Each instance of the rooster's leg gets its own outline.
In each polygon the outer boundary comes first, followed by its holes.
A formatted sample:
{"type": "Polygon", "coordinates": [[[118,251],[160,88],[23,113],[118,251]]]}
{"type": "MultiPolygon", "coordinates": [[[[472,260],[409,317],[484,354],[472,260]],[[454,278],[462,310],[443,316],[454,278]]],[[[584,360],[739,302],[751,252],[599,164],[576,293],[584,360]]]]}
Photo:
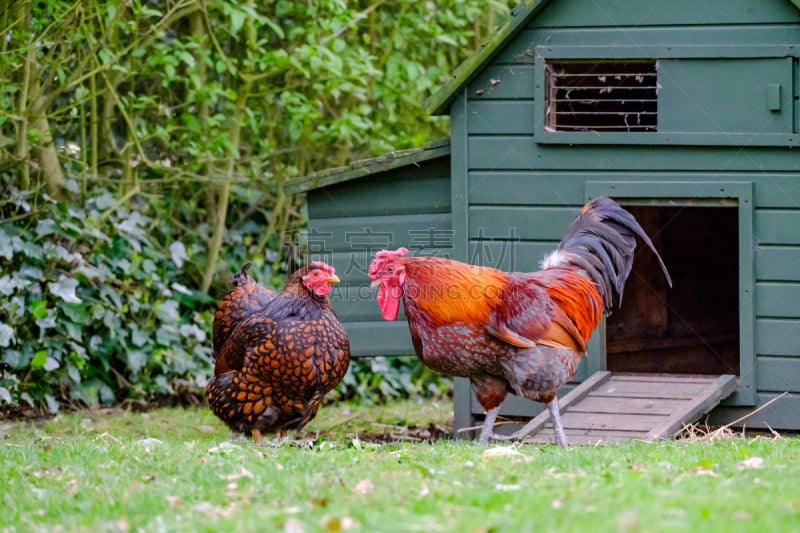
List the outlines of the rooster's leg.
{"type": "Polygon", "coordinates": [[[556,440],[558,445],[564,448],[568,447],[566,436],[563,427],[560,416],[557,397],[546,404],[548,409],[553,427],[556,440]]]}
{"type": "Polygon", "coordinates": [[[496,437],[493,432],[493,427],[499,413],[500,405],[487,411],[482,427],[478,443],[481,445],[487,445],[490,439],[496,437]]]}

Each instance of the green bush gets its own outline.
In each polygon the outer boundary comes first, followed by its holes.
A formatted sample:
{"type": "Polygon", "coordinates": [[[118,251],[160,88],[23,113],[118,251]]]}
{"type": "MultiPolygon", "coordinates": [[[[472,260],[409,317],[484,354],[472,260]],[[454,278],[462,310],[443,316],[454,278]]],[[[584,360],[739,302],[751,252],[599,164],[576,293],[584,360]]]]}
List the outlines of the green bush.
{"type": "Polygon", "coordinates": [[[2,367],[0,382],[0,403],[22,405],[55,413],[60,403],[92,406],[130,400],[143,400],[161,395],[175,395],[204,383],[210,370],[211,352],[208,334],[212,312],[211,299],[186,284],[184,270],[192,252],[180,241],[171,242],[153,219],[136,210],[123,207],[114,210],[114,197],[106,191],[88,200],[84,207],[56,202],[37,191],[13,191],[1,199],[0,212],[7,223],[0,225],[0,343],[2,367]]]}

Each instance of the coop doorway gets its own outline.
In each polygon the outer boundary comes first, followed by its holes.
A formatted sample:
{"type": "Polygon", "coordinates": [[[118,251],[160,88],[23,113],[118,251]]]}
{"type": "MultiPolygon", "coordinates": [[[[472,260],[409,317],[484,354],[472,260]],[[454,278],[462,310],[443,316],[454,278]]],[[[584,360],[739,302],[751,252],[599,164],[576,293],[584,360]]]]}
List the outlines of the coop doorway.
{"type": "Polygon", "coordinates": [[[741,334],[740,329],[739,208],[735,205],[689,205],[626,205],[627,209],[633,214],[653,241],[669,270],[673,281],[673,287],[669,289],[653,254],[643,246],[638,246],[632,272],[626,285],[621,307],[606,320],[606,368],[613,372],[669,373],[682,374],[741,374],[740,357],[741,334]]]}

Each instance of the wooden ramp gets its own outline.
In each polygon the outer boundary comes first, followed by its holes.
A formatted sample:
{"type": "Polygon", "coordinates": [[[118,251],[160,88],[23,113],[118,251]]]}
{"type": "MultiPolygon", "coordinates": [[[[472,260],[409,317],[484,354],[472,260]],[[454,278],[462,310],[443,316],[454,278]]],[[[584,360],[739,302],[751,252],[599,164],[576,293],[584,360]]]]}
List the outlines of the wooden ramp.
{"type": "MultiPolygon", "coordinates": [[[[684,425],[695,421],[736,390],[737,386],[736,377],[732,375],[706,376],[671,374],[650,374],[616,373],[603,371],[596,373],[560,399],[559,404],[563,425],[570,445],[609,443],[637,439],[649,441],[671,437],[682,429],[684,425]]],[[[555,442],[548,411],[544,410],[525,426],[533,430],[527,440],[538,442],[555,442]]]]}

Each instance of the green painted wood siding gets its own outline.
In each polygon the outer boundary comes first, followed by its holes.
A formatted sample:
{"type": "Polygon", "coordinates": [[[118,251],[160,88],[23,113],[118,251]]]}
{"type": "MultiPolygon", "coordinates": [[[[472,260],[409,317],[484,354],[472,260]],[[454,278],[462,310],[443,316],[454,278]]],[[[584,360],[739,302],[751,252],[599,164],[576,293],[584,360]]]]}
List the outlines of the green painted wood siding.
{"type": "MultiPolygon", "coordinates": [[[[639,0],[614,0],[607,2],[561,0],[549,3],[468,85],[450,107],[453,117],[452,146],[464,146],[463,175],[454,160],[454,183],[464,180],[467,199],[466,218],[453,227],[468,236],[464,255],[486,264],[502,256],[504,248],[513,243],[515,270],[532,270],[557,241],[585,199],[585,186],[588,181],[687,182],[744,182],[753,184],[753,255],[755,279],[755,382],[759,406],[785,391],[794,393],[747,421],[752,428],[779,420],[780,427],[800,429],[800,305],[800,151],[796,148],[750,145],[716,146],[712,143],[689,146],[630,144],[617,140],[612,144],[547,144],[537,142],[533,113],[542,88],[536,88],[536,47],[583,47],[601,51],[603,57],[614,58],[614,50],[628,50],[633,46],[708,59],[727,56],[726,72],[736,72],[735,57],[756,57],[766,48],[778,58],[800,56],[800,11],[785,0],[751,0],[647,2],[639,0]],[[515,228],[513,239],[507,239],[510,227],[515,228]],[[732,58],[726,50],[737,49],[732,58]]],[[[792,80],[786,80],[794,112],[779,118],[797,133],[800,104],[798,98],[800,70],[795,59],[792,80]]],[[[715,410],[712,422],[726,423],[750,411],[752,407],[721,406],[715,410]]],[[[539,409],[529,402],[513,398],[504,405],[505,414],[531,414],[539,409]]],[[[690,122],[693,113],[683,110],[667,120],[690,122]]],[[[741,128],[740,117],[728,116],[722,122],[726,127],[741,128]]],[[[718,115],[738,112],[723,106],[709,110],[718,115]]],[[[741,68],[771,64],[743,60],[741,68]]],[[[476,414],[482,412],[472,399],[468,410],[476,414]]],[[[719,91],[728,90],[721,78],[719,91]]]]}
{"type": "Polygon", "coordinates": [[[377,250],[402,246],[429,254],[450,253],[453,240],[450,209],[450,173],[449,156],[435,159],[308,191],[308,245],[311,258],[329,261],[336,269],[342,281],[330,294],[333,306],[349,334],[353,356],[390,355],[409,355],[414,353],[405,317],[402,313],[395,322],[384,322],[375,299],[376,290],[369,288],[367,268],[377,250]]]}

